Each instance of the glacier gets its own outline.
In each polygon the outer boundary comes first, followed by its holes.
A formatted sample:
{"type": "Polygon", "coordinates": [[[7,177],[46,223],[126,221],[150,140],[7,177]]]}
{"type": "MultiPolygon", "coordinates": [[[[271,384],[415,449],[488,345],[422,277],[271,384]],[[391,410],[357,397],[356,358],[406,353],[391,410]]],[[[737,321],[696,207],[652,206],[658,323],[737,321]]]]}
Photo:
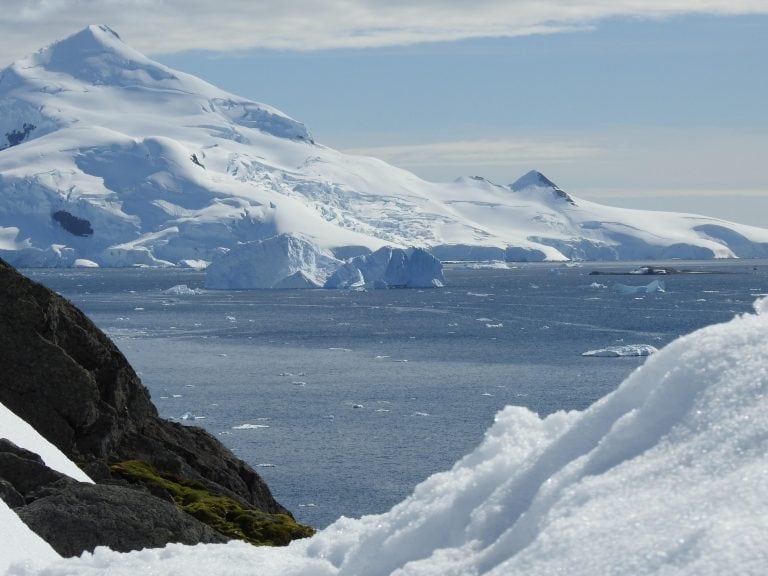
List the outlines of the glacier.
{"type": "Polygon", "coordinates": [[[768,445],[768,297],[755,303],[755,314],[745,314],[679,338],[649,358],[616,389],[584,411],[558,412],[543,418],[522,407],[509,406],[499,413],[481,444],[449,470],[434,475],[415,488],[413,494],[387,512],[355,519],[342,518],[310,539],[279,549],[256,548],[242,542],[214,545],[181,546],[120,553],[101,547],[78,558],[59,559],[0,502],[0,542],[0,557],[12,576],[47,576],[154,573],[251,574],[309,576],[492,576],[568,574],[572,576],[658,574],[713,576],[727,574],[762,575],[767,564],[768,502],[765,455],[768,445]]]}
{"type": "Polygon", "coordinates": [[[191,266],[202,268],[240,246],[284,234],[301,235],[342,261],[389,246],[396,249],[425,248],[441,261],[519,261],[699,259],[768,256],[768,230],[697,215],[621,209],[595,204],[568,193],[534,170],[509,185],[497,184],[476,175],[449,182],[430,182],[376,159],[344,154],[316,142],[307,126],[272,107],[228,93],[198,78],[164,66],[131,48],[107,26],[92,25],[0,70],[0,256],[17,266],[73,266],[86,261],[102,266],[191,266]]]}

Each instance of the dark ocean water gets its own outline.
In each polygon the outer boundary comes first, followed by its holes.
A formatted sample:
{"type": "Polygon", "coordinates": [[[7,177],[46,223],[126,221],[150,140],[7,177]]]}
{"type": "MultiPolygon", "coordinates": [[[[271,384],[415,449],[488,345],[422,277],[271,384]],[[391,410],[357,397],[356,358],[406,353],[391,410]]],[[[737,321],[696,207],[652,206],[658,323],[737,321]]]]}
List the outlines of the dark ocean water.
{"type": "Polygon", "coordinates": [[[584,351],[626,344],[650,344],[659,348],[680,335],[750,310],[758,295],[768,293],[768,261],[712,263],[673,263],[674,267],[726,273],[665,276],[666,293],[626,295],[612,289],[615,283],[642,285],[655,278],[640,276],[589,276],[589,270],[630,270],[633,265],[522,265],[514,269],[447,269],[448,287],[439,290],[206,292],[182,297],[163,293],[174,285],[203,286],[204,273],[179,270],[123,269],[83,270],[25,270],[26,274],[67,296],[113,338],[143,378],[162,416],[207,428],[264,476],[278,499],[302,521],[321,528],[342,515],[354,516],[385,511],[408,495],[419,481],[450,466],[479,443],[497,411],[509,404],[525,406],[543,415],[559,410],[583,409],[610,391],[644,360],[640,358],[593,358],[580,356],[584,351]]]}

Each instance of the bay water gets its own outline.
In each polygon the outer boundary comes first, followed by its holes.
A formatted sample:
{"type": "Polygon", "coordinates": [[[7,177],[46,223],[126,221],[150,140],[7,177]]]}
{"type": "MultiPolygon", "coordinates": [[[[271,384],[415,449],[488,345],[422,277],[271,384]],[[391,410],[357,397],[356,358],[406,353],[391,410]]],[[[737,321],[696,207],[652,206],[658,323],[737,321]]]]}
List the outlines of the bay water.
{"type": "Polygon", "coordinates": [[[508,404],[524,406],[544,416],[558,410],[581,410],[618,386],[645,358],[584,358],[582,352],[615,346],[646,343],[659,348],[681,335],[751,310],[755,298],[768,293],[768,261],[668,262],[695,273],[660,276],[589,275],[590,271],[623,273],[636,267],[630,263],[567,265],[524,264],[506,269],[447,265],[448,285],[443,289],[350,291],[320,290],[166,292],[174,286],[203,287],[204,272],[174,269],[29,269],[22,272],[68,297],[114,340],[143,379],[162,417],[206,428],[263,476],[276,496],[302,522],[321,528],[339,517],[384,512],[408,495],[419,481],[450,466],[478,445],[497,412],[508,404]],[[664,282],[665,292],[625,294],[615,284],[640,286],[659,278],[664,282]]]}

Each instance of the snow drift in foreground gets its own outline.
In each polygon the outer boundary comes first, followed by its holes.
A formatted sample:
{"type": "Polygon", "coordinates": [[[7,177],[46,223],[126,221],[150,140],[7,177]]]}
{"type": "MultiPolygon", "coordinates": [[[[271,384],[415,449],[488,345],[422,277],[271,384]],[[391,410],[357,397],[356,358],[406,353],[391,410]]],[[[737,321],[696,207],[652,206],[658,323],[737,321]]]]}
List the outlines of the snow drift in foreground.
{"type": "MultiPolygon", "coordinates": [[[[342,518],[309,540],[295,542],[285,549],[261,549],[242,544],[179,546],[121,554],[102,548],[79,558],[53,561],[40,571],[19,565],[8,573],[30,576],[166,574],[352,576],[466,576],[638,574],[742,575],[763,573],[768,561],[768,468],[765,457],[768,445],[768,299],[756,303],[757,315],[745,315],[680,338],[650,358],[617,389],[583,412],[555,413],[543,419],[522,407],[507,407],[497,417],[481,445],[447,472],[436,474],[417,487],[414,494],[385,514],[354,519],[342,518]]],[[[0,508],[4,528],[9,519],[0,508]]]]}

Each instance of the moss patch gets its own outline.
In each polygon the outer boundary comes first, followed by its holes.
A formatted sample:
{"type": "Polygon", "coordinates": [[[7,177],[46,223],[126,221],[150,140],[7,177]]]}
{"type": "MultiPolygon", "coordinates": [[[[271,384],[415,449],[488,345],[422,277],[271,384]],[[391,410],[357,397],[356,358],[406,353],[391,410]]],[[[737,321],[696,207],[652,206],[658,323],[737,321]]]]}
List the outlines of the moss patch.
{"type": "Polygon", "coordinates": [[[202,483],[194,482],[159,472],[146,461],[131,460],[112,465],[111,469],[114,474],[134,483],[160,487],[169,493],[179,508],[222,534],[232,538],[246,541],[252,544],[273,546],[286,545],[292,540],[311,536],[315,532],[313,528],[297,523],[285,514],[269,514],[257,510],[245,508],[238,502],[226,496],[212,494],[202,483]]]}

